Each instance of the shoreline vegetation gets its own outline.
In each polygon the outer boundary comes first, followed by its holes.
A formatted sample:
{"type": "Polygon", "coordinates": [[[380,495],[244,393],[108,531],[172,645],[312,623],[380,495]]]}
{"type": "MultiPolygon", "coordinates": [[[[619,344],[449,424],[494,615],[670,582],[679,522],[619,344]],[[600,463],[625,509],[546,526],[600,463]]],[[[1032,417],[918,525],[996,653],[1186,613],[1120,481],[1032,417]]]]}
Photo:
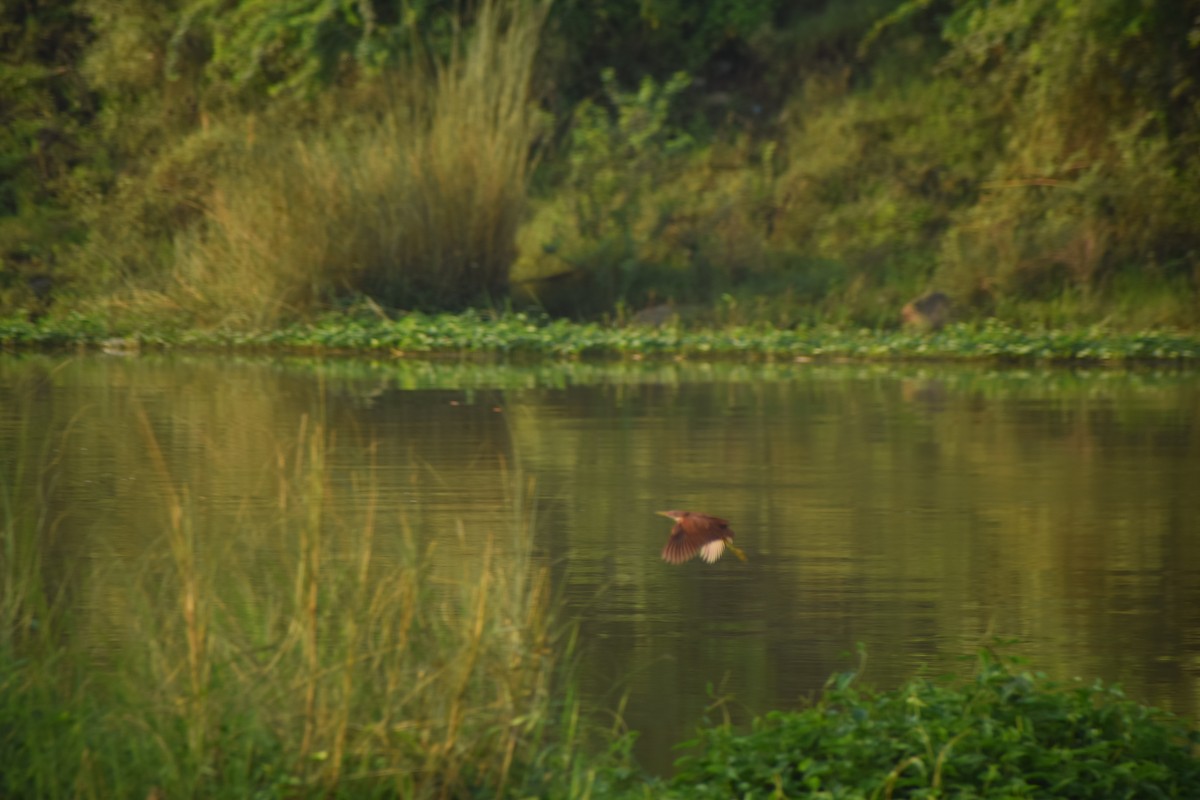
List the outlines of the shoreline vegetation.
{"type": "Polygon", "coordinates": [[[585,724],[569,678],[576,645],[570,627],[554,617],[548,569],[533,559],[531,511],[514,479],[510,518],[501,514],[483,541],[465,541],[463,530],[429,532],[380,514],[370,476],[335,467],[331,435],[305,417],[293,442],[278,441],[276,514],[246,517],[231,536],[206,535],[205,506],[173,476],[158,442],[167,423],[140,410],[146,457],[130,468],[166,487],[155,536],[146,536],[135,554],[102,544],[78,559],[54,556],[62,545],[46,461],[55,441],[39,449],[25,436],[13,458],[0,461],[0,775],[0,794],[7,798],[104,797],[479,797],[584,796],[596,780],[582,754],[593,727],[585,724]]]}
{"type": "Polygon", "coordinates": [[[1037,0],[1014,5],[978,0],[877,0],[648,3],[637,0],[472,0],[458,4],[305,0],[282,9],[268,0],[69,0],[54,4],[8,3],[0,21],[0,318],[104,319],[116,330],[265,331],[315,323],[329,312],[359,304],[426,314],[501,307],[573,320],[628,319],[669,309],[699,309],[718,326],[893,331],[903,320],[933,328],[945,321],[1015,330],[1196,331],[1200,326],[1200,83],[1195,56],[1200,27],[1187,3],[1037,0]]]}
{"type": "Polygon", "coordinates": [[[839,360],[1084,365],[1172,364],[1191,367],[1200,362],[1200,334],[1177,330],[1113,331],[1099,327],[1069,330],[1020,329],[991,320],[980,324],[952,323],[936,331],[853,329],[820,326],[779,329],[764,325],[697,326],[669,318],[665,324],[575,322],[532,313],[467,311],[462,313],[406,314],[396,318],[344,314],[263,330],[227,329],[135,329],[79,314],[30,322],[23,318],[0,319],[0,349],[13,351],[79,349],[126,354],[156,351],[264,352],[294,355],[356,355],[377,358],[433,357],[567,359],[743,359],[798,362],[839,360]]]}
{"type": "Polygon", "coordinates": [[[7,798],[110,797],[700,798],[825,796],[868,797],[1195,797],[1200,790],[1200,731],[1193,723],[1127,699],[1118,687],[1077,680],[1059,683],[1002,653],[1011,643],[985,646],[965,675],[915,679],[883,692],[861,687],[865,652],[856,671],[834,675],[806,708],[769,712],[746,730],[731,725],[720,697],[667,778],[645,774],[630,755],[638,732],[625,729],[619,709],[585,708],[575,688],[575,665],[589,646],[557,615],[547,570],[533,547],[532,483],[513,475],[510,513],[479,543],[461,531],[419,531],[379,513],[370,478],[338,467],[332,437],[305,417],[292,443],[280,441],[275,473],[264,477],[279,491],[273,520],[246,516],[235,537],[204,535],[203,505],[171,475],[156,432],[164,423],[141,410],[145,459],[131,468],[165,485],[157,530],[135,553],[64,559],[50,469],[57,447],[20,437],[15,458],[0,462],[0,793],[7,798]]]}

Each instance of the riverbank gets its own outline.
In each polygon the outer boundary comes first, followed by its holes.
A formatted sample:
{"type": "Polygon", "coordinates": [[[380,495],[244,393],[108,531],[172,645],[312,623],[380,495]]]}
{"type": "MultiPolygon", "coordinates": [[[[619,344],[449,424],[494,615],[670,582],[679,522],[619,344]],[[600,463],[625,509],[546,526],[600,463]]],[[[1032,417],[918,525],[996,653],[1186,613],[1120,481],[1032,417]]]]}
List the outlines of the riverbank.
{"type": "Polygon", "coordinates": [[[106,305],[143,322],[275,326],[368,298],[389,307],[449,310],[507,302],[573,318],[595,318],[672,303],[722,309],[740,322],[888,327],[908,301],[936,290],[952,299],[958,320],[995,318],[1014,326],[1200,329],[1200,156],[1193,13],[1178,3],[1001,6],[979,0],[954,4],[869,0],[808,5],[769,0],[732,11],[725,0],[682,5],[606,2],[434,4],[407,12],[264,14],[255,3],[103,13],[88,3],[18,12],[1,28],[5,137],[0,139],[0,314],[62,314],[106,305]]]}
{"type": "Polygon", "coordinates": [[[800,361],[846,359],[869,361],[903,360],[1081,364],[1160,362],[1194,365],[1200,362],[1200,334],[1176,330],[1112,331],[1099,327],[1072,329],[1021,329],[994,322],[953,324],[933,333],[876,329],[850,329],[827,326],[783,328],[740,325],[697,327],[670,323],[659,326],[583,323],[530,314],[470,311],[457,314],[410,313],[394,318],[331,314],[309,323],[259,330],[207,329],[133,329],[95,317],[71,315],[32,322],[19,318],[0,320],[0,347],[11,349],[87,348],[129,353],[145,350],[214,350],[244,352],[269,351],[326,355],[351,353],[389,358],[442,355],[563,359],[586,358],[656,358],[790,360],[800,361]]]}

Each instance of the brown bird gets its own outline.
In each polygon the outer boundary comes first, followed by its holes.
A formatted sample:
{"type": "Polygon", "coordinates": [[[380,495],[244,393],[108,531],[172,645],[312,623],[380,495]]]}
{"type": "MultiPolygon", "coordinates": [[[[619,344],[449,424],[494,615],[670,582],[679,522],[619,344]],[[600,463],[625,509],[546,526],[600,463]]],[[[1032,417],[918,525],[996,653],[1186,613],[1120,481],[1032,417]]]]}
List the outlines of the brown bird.
{"type": "Polygon", "coordinates": [[[662,553],[662,558],[670,564],[680,564],[689,560],[699,553],[702,559],[712,564],[719,559],[727,548],[741,560],[746,561],[745,553],[731,543],[735,532],[731,531],[726,520],[700,513],[676,510],[655,512],[676,521],[662,553]]]}

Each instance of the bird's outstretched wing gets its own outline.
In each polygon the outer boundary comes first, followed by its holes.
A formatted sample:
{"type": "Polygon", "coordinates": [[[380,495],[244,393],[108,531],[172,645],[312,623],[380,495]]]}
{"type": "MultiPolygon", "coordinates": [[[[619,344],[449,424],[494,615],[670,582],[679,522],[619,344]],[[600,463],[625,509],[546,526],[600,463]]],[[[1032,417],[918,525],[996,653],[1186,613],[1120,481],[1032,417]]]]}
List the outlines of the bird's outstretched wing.
{"type": "Polygon", "coordinates": [[[670,564],[681,564],[693,558],[699,550],[706,543],[689,536],[683,525],[676,523],[673,527],[668,540],[662,552],[662,558],[670,564]]]}

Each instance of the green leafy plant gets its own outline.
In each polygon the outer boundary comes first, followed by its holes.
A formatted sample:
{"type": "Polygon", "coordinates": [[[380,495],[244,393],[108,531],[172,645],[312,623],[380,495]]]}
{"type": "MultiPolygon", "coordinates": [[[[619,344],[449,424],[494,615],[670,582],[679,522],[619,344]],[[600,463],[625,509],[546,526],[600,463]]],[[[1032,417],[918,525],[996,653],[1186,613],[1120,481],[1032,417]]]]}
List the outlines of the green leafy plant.
{"type": "Polygon", "coordinates": [[[914,331],[851,329],[820,325],[785,328],[738,324],[718,326],[621,326],[573,322],[530,313],[497,314],[469,311],[459,314],[410,313],[394,319],[372,315],[328,314],[314,321],[258,330],[239,327],[208,329],[139,329],[112,324],[96,316],[75,315],[33,322],[23,318],[0,320],[0,346],[15,348],[56,348],[85,345],[114,349],[199,349],[292,351],[306,353],[354,352],[392,357],[427,354],[520,355],[555,359],[586,357],[654,356],[711,359],[734,357],[766,360],[852,358],[868,361],[925,360],[1030,363],[1103,363],[1162,362],[1193,363],[1200,359],[1200,336],[1188,332],[1153,330],[1127,332],[1077,328],[1027,330],[994,322],[982,325],[955,323],[931,334],[914,331]]]}
{"type": "Polygon", "coordinates": [[[702,729],[687,746],[699,752],[680,758],[671,786],[675,797],[699,798],[824,796],[878,798],[889,797],[1061,797],[1105,799],[1116,797],[1191,797],[1200,792],[1200,761],[1193,749],[1200,744],[1200,733],[1176,717],[1129,701],[1117,687],[1079,681],[1062,684],[984,650],[973,678],[940,681],[917,679],[894,691],[874,692],[857,688],[852,674],[834,676],[813,708],[800,712],[773,712],[757,720],[750,734],[738,734],[727,725],[702,729]]]}
{"type": "Polygon", "coordinates": [[[1004,145],[979,197],[949,233],[940,276],[944,284],[982,285],[997,295],[1041,300],[1071,291],[1103,293],[1119,275],[1131,274],[1150,284],[1191,272],[1197,242],[1189,210],[1198,203],[1195,159],[1180,156],[1179,146],[1196,148],[1196,88],[1182,65],[1194,59],[1194,13],[1170,3],[1128,4],[1092,0],[1080,3],[1040,0],[1024,4],[961,3],[943,28],[951,48],[941,67],[970,87],[968,106],[981,115],[1004,114],[1004,145]]]}
{"type": "Polygon", "coordinates": [[[608,308],[646,290],[661,265],[647,261],[644,247],[665,219],[667,209],[653,206],[655,186],[679,169],[682,156],[695,144],[671,119],[671,105],[691,81],[684,72],[661,84],[646,76],[635,92],[620,89],[614,70],[603,71],[603,98],[580,103],[573,116],[562,193],[540,207],[541,220],[534,220],[533,229],[542,233],[541,241],[526,244],[543,249],[543,265],[533,279],[572,274],[572,291],[565,300],[576,309],[594,311],[608,308]]]}

